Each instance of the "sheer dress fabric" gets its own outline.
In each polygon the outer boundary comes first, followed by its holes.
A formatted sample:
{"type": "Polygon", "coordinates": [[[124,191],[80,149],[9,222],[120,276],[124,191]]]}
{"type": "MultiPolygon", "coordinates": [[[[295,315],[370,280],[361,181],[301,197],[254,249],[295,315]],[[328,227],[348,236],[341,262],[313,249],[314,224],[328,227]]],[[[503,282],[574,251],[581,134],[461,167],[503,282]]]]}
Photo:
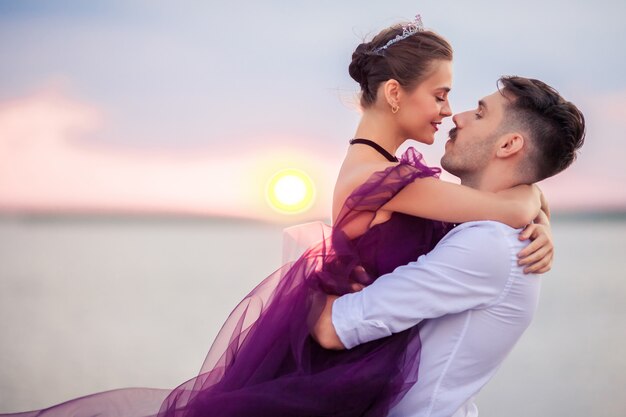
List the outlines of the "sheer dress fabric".
{"type": "Polygon", "coordinates": [[[368,285],[378,277],[429,252],[450,228],[444,223],[395,213],[385,222],[373,225],[378,210],[406,186],[418,178],[438,177],[440,170],[426,166],[418,152],[410,147],[402,156],[398,164],[373,174],[348,197],[333,227],[319,224],[317,241],[296,260],[285,264],[255,287],[234,309],[217,335],[197,376],[172,389],[126,388],[99,393],[71,400],[46,409],[0,416],[43,417],[71,416],[84,417],[189,417],[212,416],[220,417],[333,416],[337,417],[364,416],[368,417],[385,416],[417,380],[421,345],[418,327],[342,351],[322,349],[310,336],[310,328],[319,316],[328,294],[341,295],[351,292],[351,284],[355,281],[368,285]]]}

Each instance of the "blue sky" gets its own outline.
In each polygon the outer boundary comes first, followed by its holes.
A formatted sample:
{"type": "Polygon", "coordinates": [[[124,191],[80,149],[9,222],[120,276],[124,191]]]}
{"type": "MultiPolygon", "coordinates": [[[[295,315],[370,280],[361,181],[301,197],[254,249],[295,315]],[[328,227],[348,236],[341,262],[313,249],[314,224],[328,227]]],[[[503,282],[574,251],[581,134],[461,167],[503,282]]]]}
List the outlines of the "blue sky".
{"type": "MultiPolygon", "coordinates": [[[[421,13],[426,26],[445,36],[455,48],[455,77],[451,99],[453,111],[463,111],[494,90],[497,78],[505,73],[543,79],[582,109],[588,120],[588,138],[578,161],[569,171],[545,183],[557,207],[626,207],[626,192],[616,188],[626,181],[626,171],[620,166],[626,156],[625,134],[626,122],[626,56],[624,52],[626,3],[617,1],[437,2],[417,1],[267,2],[59,1],[10,1],[0,1],[0,106],[7,111],[23,101],[52,96],[93,110],[97,123],[77,133],[68,125],[66,143],[123,152],[166,152],[173,158],[181,153],[198,152],[213,160],[230,160],[238,155],[258,155],[259,161],[281,152],[313,154],[337,169],[359,117],[355,103],[357,87],[346,72],[352,51],[362,39],[385,27],[421,13]]],[[[444,128],[431,148],[419,147],[431,164],[438,164],[445,140],[444,128]]],[[[331,178],[319,178],[321,194],[330,194],[331,178]]],[[[0,204],[7,191],[0,187],[0,204]]]]}

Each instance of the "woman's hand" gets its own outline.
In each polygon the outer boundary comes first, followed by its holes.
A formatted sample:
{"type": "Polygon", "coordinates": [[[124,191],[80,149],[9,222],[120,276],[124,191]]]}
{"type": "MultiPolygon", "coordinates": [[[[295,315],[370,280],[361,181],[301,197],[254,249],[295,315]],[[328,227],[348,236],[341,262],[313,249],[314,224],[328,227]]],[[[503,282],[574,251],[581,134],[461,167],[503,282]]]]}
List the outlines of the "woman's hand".
{"type": "Polygon", "coordinates": [[[516,203],[523,215],[523,226],[527,225],[533,221],[538,215],[542,208],[544,201],[541,190],[535,185],[527,185],[523,184],[495,193],[500,196],[504,196],[506,199],[516,203]]]}
{"type": "MultiPolygon", "coordinates": [[[[527,247],[518,253],[518,265],[527,265],[524,269],[524,273],[537,273],[541,274],[549,271],[552,266],[554,254],[554,247],[548,215],[542,210],[535,220],[533,224],[529,224],[519,235],[519,240],[525,240],[530,239],[531,241],[527,247]]],[[[547,211],[547,205],[543,198],[542,205],[547,211]]]]}

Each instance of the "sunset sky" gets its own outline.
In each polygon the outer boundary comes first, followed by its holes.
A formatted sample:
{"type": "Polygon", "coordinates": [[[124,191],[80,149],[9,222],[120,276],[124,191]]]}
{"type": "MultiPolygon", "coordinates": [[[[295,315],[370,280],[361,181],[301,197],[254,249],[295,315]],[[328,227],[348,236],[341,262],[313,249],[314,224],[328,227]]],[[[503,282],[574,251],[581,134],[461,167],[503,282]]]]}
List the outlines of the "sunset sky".
{"type": "MultiPolygon", "coordinates": [[[[494,90],[498,76],[512,74],[542,79],[580,107],[587,119],[587,139],[576,163],[567,171],[541,184],[554,210],[626,210],[626,55],[624,51],[626,2],[620,1],[434,1],[352,1],[334,2],[242,1],[224,2],[202,1],[56,1],[4,0],[0,6],[0,212],[123,213],[164,213],[280,220],[287,216],[273,211],[266,202],[265,185],[275,172],[291,167],[306,172],[315,183],[317,199],[310,210],[297,218],[325,218],[329,216],[333,185],[348,143],[358,122],[357,85],[346,72],[351,54],[361,40],[385,27],[421,13],[426,26],[444,35],[455,48],[454,81],[451,99],[453,111],[464,111],[494,90]]],[[[430,164],[438,165],[451,121],[447,121],[432,147],[416,144],[430,164]]]]}

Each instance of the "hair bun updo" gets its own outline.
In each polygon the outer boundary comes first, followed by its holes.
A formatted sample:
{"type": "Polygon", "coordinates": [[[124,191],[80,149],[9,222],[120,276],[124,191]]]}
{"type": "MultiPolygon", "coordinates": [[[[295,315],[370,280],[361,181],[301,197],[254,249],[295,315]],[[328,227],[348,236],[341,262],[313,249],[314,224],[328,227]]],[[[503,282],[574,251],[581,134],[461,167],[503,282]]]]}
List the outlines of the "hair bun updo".
{"type": "Polygon", "coordinates": [[[452,48],[446,40],[431,31],[420,31],[392,44],[385,48],[383,52],[375,52],[385,45],[392,39],[403,34],[403,26],[399,24],[385,29],[378,34],[369,42],[360,43],[352,54],[352,59],[348,69],[350,76],[361,86],[361,106],[366,108],[373,104],[376,100],[379,84],[394,78],[403,88],[410,89],[414,87],[426,77],[430,72],[432,62],[438,60],[452,60],[452,48]]]}
{"type": "Polygon", "coordinates": [[[370,81],[372,69],[376,66],[376,62],[381,60],[381,56],[372,53],[373,46],[371,42],[365,42],[358,45],[352,55],[352,60],[349,66],[349,75],[361,86],[362,100],[362,105],[364,100],[370,103],[375,101],[376,97],[376,90],[378,86],[376,82],[372,91],[372,84],[370,81]]]}
{"type": "Polygon", "coordinates": [[[352,60],[349,66],[349,73],[352,78],[363,87],[367,84],[367,66],[370,55],[367,53],[369,52],[368,43],[361,43],[355,50],[352,55],[352,60]]]}

